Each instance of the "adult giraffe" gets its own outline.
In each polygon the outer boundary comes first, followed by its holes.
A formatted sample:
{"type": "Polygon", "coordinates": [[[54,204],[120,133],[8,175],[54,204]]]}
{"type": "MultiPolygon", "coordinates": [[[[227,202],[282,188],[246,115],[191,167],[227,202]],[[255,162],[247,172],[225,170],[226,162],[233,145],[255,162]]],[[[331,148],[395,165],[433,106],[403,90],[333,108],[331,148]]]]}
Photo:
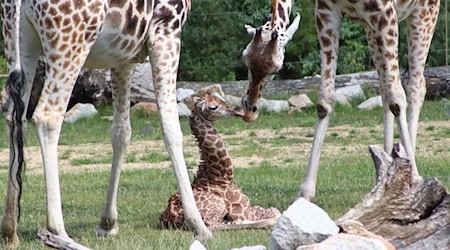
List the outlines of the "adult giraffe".
{"type": "Polygon", "coordinates": [[[121,164],[126,146],[129,144],[131,132],[129,109],[130,77],[133,71],[133,65],[144,60],[146,56],[150,57],[165,145],[172,160],[188,225],[199,237],[209,237],[212,233],[206,228],[196,207],[182,151],[182,137],[176,104],[176,77],[179,61],[181,29],[187,18],[190,8],[190,0],[160,0],[152,1],[130,0],[30,0],[6,0],[3,4],[3,31],[9,76],[7,86],[11,100],[8,103],[6,117],[10,143],[10,161],[6,205],[1,223],[1,234],[4,244],[15,247],[20,243],[17,234],[17,222],[20,211],[21,180],[20,176],[23,163],[23,143],[22,139],[26,123],[24,110],[28,103],[36,66],[39,56],[44,55],[46,66],[46,78],[40,98],[33,115],[32,120],[36,127],[41,148],[46,183],[47,225],[48,230],[55,234],[67,237],[62,214],[57,155],[57,146],[65,111],[76,79],[83,66],[94,68],[111,68],[114,114],[111,130],[111,139],[113,150],[112,168],[107,198],[101,217],[100,224],[96,231],[99,236],[114,235],[118,233],[117,197],[121,164]]]}
{"type": "MultiPolygon", "coordinates": [[[[426,88],[423,73],[439,10],[440,0],[315,0],[315,11],[316,27],[320,46],[321,66],[321,82],[317,104],[317,122],[307,171],[300,189],[298,196],[310,199],[314,196],[321,149],[334,104],[334,83],[338,53],[339,29],[344,14],[354,21],[363,23],[375,66],[379,74],[381,94],[384,108],[384,151],[392,152],[393,142],[394,117],[397,123],[402,144],[413,165],[415,177],[420,178],[416,167],[414,155],[420,110],[425,96],[426,88]],[[405,19],[407,24],[409,67],[408,99],[409,111],[407,116],[407,102],[405,93],[400,81],[398,61],[398,23],[405,19]]],[[[266,25],[256,29],[246,27],[254,37],[243,53],[243,62],[249,68],[250,82],[247,94],[243,96],[242,104],[246,112],[243,120],[250,121],[257,119],[259,111],[259,106],[258,102],[263,84],[267,79],[281,68],[280,56],[284,51],[281,46],[273,46],[273,44],[283,44],[279,37],[279,33],[284,31],[287,26],[292,5],[292,0],[273,0],[273,6],[272,25],[266,25]]]]}

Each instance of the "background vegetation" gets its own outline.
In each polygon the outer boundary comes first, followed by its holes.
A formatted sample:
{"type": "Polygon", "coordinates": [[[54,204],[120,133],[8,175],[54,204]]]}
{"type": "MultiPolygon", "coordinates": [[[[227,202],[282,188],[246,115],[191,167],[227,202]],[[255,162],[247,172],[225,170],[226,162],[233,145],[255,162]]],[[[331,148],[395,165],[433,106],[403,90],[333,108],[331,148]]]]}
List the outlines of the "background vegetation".
{"type": "MultiPolygon", "coordinates": [[[[211,81],[215,82],[247,79],[247,71],[241,61],[241,53],[251,39],[247,34],[243,26],[249,24],[256,27],[265,23],[270,12],[270,0],[236,0],[232,1],[194,0],[192,4],[192,9],[187,23],[184,27],[182,38],[182,50],[179,74],[179,80],[190,81],[211,81]]],[[[293,79],[320,74],[319,48],[317,39],[313,14],[313,0],[298,0],[294,2],[291,20],[296,12],[302,13],[301,27],[287,47],[284,67],[276,77],[280,79],[293,79]]],[[[372,62],[362,26],[345,19],[341,27],[338,74],[370,70],[374,67],[372,62]]],[[[445,35],[445,20],[444,1],[441,1],[441,7],[435,34],[426,66],[445,66],[445,45],[447,41],[445,35]]],[[[404,69],[407,65],[406,51],[407,53],[405,22],[400,24],[399,55],[400,66],[404,69]]],[[[5,73],[6,65],[1,55],[0,60],[0,73],[5,73]]],[[[0,47],[4,42],[0,40],[0,47]]]]}
{"type": "MultiPolygon", "coordinates": [[[[243,28],[243,24],[249,24],[255,27],[264,24],[270,12],[270,0],[245,0],[225,1],[197,0],[192,2],[192,10],[188,21],[184,28],[181,61],[179,75],[179,80],[206,81],[238,80],[247,79],[247,72],[241,61],[241,53],[251,39],[243,28]]],[[[285,64],[283,69],[276,77],[283,79],[293,79],[320,74],[320,64],[318,40],[317,41],[313,11],[313,0],[297,1],[294,4],[291,20],[296,12],[300,12],[302,17],[300,27],[293,39],[286,48],[285,64]]],[[[370,57],[370,53],[362,26],[345,19],[341,27],[340,40],[339,61],[337,70],[338,74],[370,70],[374,67],[370,57]]],[[[440,14],[431,47],[427,66],[440,66],[445,65],[445,45],[446,41],[445,34],[444,0],[441,4],[440,14]]],[[[405,23],[403,21],[400,26],[399,53],[400,67],[407,68],[407,51],[405,23]]]]}

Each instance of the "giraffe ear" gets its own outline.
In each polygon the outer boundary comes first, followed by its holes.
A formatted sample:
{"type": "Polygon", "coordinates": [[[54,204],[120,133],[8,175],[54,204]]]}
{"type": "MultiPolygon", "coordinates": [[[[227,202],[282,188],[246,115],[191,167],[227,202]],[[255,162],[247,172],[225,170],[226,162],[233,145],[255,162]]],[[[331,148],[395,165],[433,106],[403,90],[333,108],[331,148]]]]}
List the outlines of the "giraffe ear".
{"type": "Polygon", "coordinates": [[[193,97],[194,104],[195,104],[201,101],[201,98],[200,98],[196,96],[193,97]]]}
{"type": "Polygon", "coordinates": [[[247,32],[250,36],[254,37],[256,33],[256,28],[251,27],[253,26],[248,25],[244,25],[245,28],[247,32]]]}
{"type": "Polygon", "coordinates": [[[203,101],[201,103],[201,108],[202,112],[205,111],[206,107],[206,103],[207,102],[203,101]]]}
{"type": "Polygon", "coordinates": [[[300,21],[301,18],[300,13],[297,13],[295,18],[289,27],[286,31],[286,32],[290,37],[291,38],[293,37],[294,33],[298,30],[300,21]]]}

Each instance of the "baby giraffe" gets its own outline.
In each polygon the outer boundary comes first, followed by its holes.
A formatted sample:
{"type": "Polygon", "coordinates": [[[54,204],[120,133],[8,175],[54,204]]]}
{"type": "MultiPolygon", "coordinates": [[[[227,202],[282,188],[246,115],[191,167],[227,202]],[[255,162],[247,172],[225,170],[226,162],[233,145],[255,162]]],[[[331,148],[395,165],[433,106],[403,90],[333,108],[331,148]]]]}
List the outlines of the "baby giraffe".
{"type": "MultiPolygon", "coordinates": [[[[192,184],[196,204],[207,227],[211,230],[225,230],[251,228],[268,228],[274,225],[280,214],[279,210],[275,208],[270,208],[266,209],[258,206],[250,206],[249,198],[233,182],[233,166],[231,160],[224,143],[215,128],[213,122],[217,120],[229,117],[236,116],[242,117],[245,113],[240,107],[236,107],[227,103],[217,94],[211,94],[207,93],[201,98],[194,98],[194,106],[189,120],[192,133],[196,138],[201,157],[197,173],[192,184]]],[[[186,228],[184,221],[184,215],[179,193],[176,193],[170,197],[168,204],[168,208],[161,214],[160,219],[161,223],[167,228],[186,228]]]]}

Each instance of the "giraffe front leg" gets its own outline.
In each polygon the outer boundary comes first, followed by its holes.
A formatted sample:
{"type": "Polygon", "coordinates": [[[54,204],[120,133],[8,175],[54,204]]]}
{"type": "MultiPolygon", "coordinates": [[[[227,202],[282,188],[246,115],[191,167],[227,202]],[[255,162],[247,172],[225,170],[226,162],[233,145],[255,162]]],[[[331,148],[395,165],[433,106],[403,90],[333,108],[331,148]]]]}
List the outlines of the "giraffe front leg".
{"type": "Polygon", "coordinates": [[[112,79],[112,89],[114,112],[114,117],[112,126],[110,132],[113,151],[113,155],[109,185],[106,202],[101,215],[100,223],[96,230],[97,236],[113,236],[119,234],[119,229],[117,221],[118,217],[117,204],[117,199],[121,167],[123,160],[124,153],[130,141],[131,133],[131,129],[129,113],[130,105],[129,99],[131,78],[133,71],[134,65],[126,65],[119,69],[111,69],[112,79]]]}
{"type": "Polygon", "coordinates": [[[336,71],[336,64],[338,55],[339,37],[339,30],[341,19],[338,13],[328,11],[319,9],[320,4],[317,2],[322,0],[316,0],[316,27],[319,38],[321,61],[321,83],[318,95],[317,107],[317,121],[310,156],[306,173],[298,194],[297,198],[302,197],[308,200],[312,199],[315,195],[317,177],[319,166],[319,162],[321,151],[329,121],[334,105],[334,83],[336,71]],[[327,18],[322,18],[325,14],[327,18]]]}
{"type": "Polygon", "coordinates": [[[198,239],[212,238],[212,234],[205,225],[196,206],[183,154],[182,143],[183,136],[180,125],[177,107],[176,94],[176,79],[179,61],[180,45],[180,29],[170,34],[164,34],[164,28],[156,31],[154,42],[150,51],[150,56],[155,87],[164,141],[167,150],[171,158],[179,189],[185,218],[185,222],[190,229],[194,231],[198,239]]]}

